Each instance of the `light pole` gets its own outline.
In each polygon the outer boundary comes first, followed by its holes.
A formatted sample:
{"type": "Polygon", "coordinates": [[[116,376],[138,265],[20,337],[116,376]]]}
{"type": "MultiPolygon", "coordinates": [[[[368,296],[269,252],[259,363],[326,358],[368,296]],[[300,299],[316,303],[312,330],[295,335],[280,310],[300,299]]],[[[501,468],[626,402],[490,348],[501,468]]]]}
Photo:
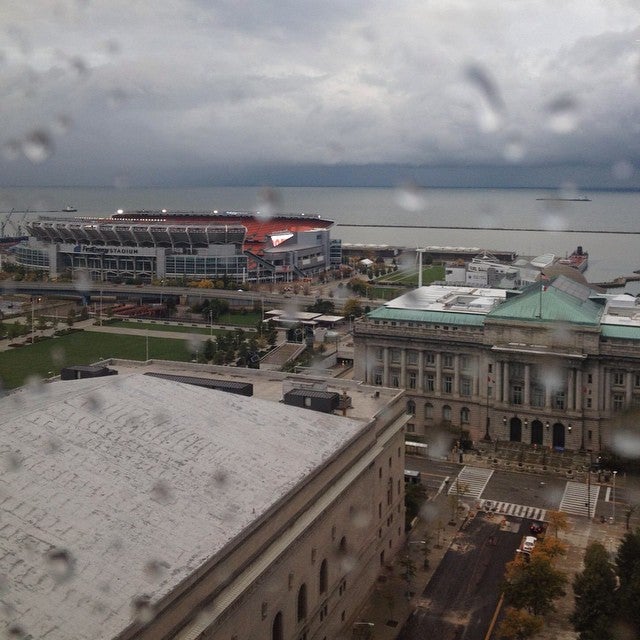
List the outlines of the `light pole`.
{"type": "Polygon", "coordinates": [[[211,310],[209,310],[210,326],[210,337],[212,337],[213,323],[213,311],[211,310]]]}
{"type": "Polygon", "coordinates": [[[612,523],[615,523],[615,510],[616,494],[615,496],[616,490],[616,480],[617,470],[613,470],[613,486],[612,507],[612,523]]]}
{"type": "Polygon", "coordinates": [[[148,363],[149,359],[149,338],[148,329],[147,329],[145,337],[146,338],[145,343],[146,341],[146,360],[148,363]]]}

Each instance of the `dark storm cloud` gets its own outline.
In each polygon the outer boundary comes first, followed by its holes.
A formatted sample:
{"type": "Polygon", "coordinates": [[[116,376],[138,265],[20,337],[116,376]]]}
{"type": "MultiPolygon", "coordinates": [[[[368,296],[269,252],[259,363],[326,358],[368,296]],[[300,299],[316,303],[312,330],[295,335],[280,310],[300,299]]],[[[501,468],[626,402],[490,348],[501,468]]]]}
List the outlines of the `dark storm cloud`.
{"type": "Polygon", "coordinates": [[[170,4],[113,2],[61,2],[2,9],[6,35],[0,67],[3,183],[111,183],[115,180],[192,183],[194,175],[261,180],[267,175],[350,177],[376,176],[385,181],[399,172],[442,177],[438,165],[468,181],[471,166],[486,167],[478,176],[496,176],[495,167],[507,167],[501,174],[515,181],[518,175],[540,179],[544,172],[530,167],[571,165],[601,167],[582,174],[606,176],[616,162],[636,163],[640,155],[639,11],[630,3],[619,0],[604,4],[595,0],[527,3],[409,0],[397,3],[332,0],[328,2],[178,1],[170,4]],[[27,141],[40,141],[46,149],[34,149],[27,141]]]}

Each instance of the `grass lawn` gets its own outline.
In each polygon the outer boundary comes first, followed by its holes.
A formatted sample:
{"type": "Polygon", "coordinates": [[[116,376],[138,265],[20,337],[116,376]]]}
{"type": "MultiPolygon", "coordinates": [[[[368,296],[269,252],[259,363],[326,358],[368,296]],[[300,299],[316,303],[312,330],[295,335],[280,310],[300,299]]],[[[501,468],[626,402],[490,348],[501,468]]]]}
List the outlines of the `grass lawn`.
{"type": "Polygon", "coordinates": [[[252,311],[245,314],[237,313],[231,313],[223,314],[218,320],[217,324],[227,324],[235,326],[255,328],[262,317],[261,312],[254,312],[252,311]]]}
{"type": "MultiPolygon", "coordinates": [[[[400,270],[388,275],[381,277],[378,281],[391,282],[408,286],[417,286],[418,282],[418,270],[417,269],[400,270]]],[[[428,285],[435,281],[444,281],[445,277],[445,269],[443,264],[435,264],[429,266],[423,267],[423,285],[428,285]]]]}
{"type": "MultiPolygon", "coordinates": [[[[0,352],[0,381],[5,389],[22,386],[32,376],[46,377],[59,373],[64,366],[79,364],[88,364],[108,357],[138,360],[146,360],[146,337],[90,332],[79,332],[73,334],[35,343],[35,344],[0,352]]],[[[190,361],[194,356],[195,345],[183,340],[149,337],[149,358],[181,361],[190,361]]]]}

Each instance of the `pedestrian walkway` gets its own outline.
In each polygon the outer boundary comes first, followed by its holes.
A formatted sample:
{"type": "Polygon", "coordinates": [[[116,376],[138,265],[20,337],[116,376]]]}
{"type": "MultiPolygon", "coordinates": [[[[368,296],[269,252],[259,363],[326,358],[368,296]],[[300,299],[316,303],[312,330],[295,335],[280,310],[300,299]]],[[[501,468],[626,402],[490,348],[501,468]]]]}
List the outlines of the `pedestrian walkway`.
{"type": "Polygon", "coordinates": [[[466,496],[476,498],[480,497],[487,485],[493,473],[492,469],[479,467],[465,466],[451,485],[448,492],[450,494],[455,493],[466,496]]]}
{"type": "Polygon", "coordinates": [[[545,509],[512,503],[481,499],[478,504],[480,509],[502,515],[517,517],[527,519],[542,521],[546,520],[547,509],[545,509]]]}
{"type": "Polygon", "coordinates": [[[586,516],[588,508],[590,518],[594,518],[598,499],[600,491],[600,485],[588,484],[571,481],[567,481],[564,493],[560,503],[559,510],[572,515],[579,515],[586,516]]]}

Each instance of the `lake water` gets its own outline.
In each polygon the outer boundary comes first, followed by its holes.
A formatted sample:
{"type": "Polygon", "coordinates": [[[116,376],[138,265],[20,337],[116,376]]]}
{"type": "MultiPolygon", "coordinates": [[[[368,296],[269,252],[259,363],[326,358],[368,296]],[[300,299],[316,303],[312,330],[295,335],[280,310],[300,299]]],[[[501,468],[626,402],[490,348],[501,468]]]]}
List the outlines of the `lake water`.
{"type": "MultiPolygon", "coordinates": [[[[582,192],[590,201],[556,201],[536,199],[558,195],[544,190],[526,189],[427,189],[419,191],[387,188],[286,187],[268,190],[267,199],[277,211],[321,216],[337,221],[332,235],[350,243],[392,244],[414,248],[429,245],[468,246],[494,250],[511,250],[523,255],[538,255],[549,251],[563,257],[580,245],[589,253],[589,267],[585,275],[592,282],[608,280],[640,269],[640,192],[582,192]],[[411,224],[424,228],[405,228],[411,224]],[[382,228],[369,225],[394,225],[382,228]],[[341,224],[367,225],[352,227],[341,224]]],[[[200,211],[208,210],[235,211],[264,209],[265,191],[258,187],[143,188],[25,188],[0,188],[0,221],[6,220],[8,211],[58,211],[39,215],[57,215],[68,204],[78,209],[76,216],[108,215],[120,208],[129,209],[200,211]]],[[[640,291],[640,285],[635,282],[626,288],[633,293],[640,291]]],[[[23,214],[13,213],[10,221],[19,221],[23,214]]],[[[6,233],[13,233],[10,222],[5,228],[6,233]]]]}

